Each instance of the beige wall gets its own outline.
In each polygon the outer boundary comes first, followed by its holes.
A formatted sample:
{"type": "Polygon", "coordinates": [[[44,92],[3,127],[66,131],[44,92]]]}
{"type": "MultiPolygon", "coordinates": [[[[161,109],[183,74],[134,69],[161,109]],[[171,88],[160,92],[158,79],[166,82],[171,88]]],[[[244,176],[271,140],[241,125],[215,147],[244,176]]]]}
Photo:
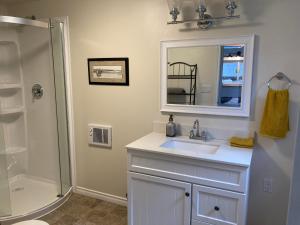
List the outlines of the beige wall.
{"type": "MultiPolygon", "coordinates": [[[[258,128],[267,89],[264,82],[276,72],[282,71],[300,83],[299,70],[300,47],[299,42],[300,31],[298,22],[300,18],[299,10],[300,4],[299,0],[241,0],[241,6],[242,20],[225,23],[227,27],[212,29],[208,31],[186,30],[184,25],[167,26],[166,22],[169,18],[166,2],[161,0],[112,0],[108,1],[92,0],[83,1],[79,0],[43,0],[26,5],[22,4],[11,7],[10,12],[14,15],[29,15],[34,14],[38,17],[61,16],[69,16],[71,45],[72,75],[74,96],[76,148],[77,154],[78,185],[86,188],[121,196],[125,196],[126,190],[126,154],[124,146],[135,139],[152,131],[152,120],[167,120],[167,116],[159,112],[159,40],[210,37],[231,36],[236,35],[257,34],[255,52],[252,117],[248,119],[207,116],[189,116],[175,115],[175,121],[190,124],[197,117],[202,125],[209,125],[227,127],[235,126],[244,128],[251,127],[258,128]],[[89,86],[87,72],[87,57],[122,57],[128,56],[130,60],[130,87],[101,86],[89,86]],[[111,124],[113,128],[113,146],[112,150],[103,149],[87,146],[87,126],[89,122],[104,124],[111,124]]],[[[299,100],[300,89],[295,85],[291,90],[291,131],[286,139],[276,141],[259,137],[253,160],[253,167],[250,194],[250,202],[249,225],[280,225],[285,224],[295,136],[295,121],[299,100]],[[273,178],[274,185],[272,194],[264,193],[262,187],[264,176],[273,178]]],[[[218,8],[224,1],[214,1],[213,7],[218,8]]]]}

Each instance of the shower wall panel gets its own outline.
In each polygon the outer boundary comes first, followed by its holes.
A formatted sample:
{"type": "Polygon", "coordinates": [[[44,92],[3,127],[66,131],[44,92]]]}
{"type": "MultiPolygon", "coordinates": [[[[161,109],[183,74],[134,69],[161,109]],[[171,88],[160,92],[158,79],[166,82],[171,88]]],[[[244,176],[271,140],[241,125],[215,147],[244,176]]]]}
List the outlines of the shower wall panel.
{"type": "Polygon", "coordinates": [[[25,96],[25,102],[27,110],[28,148],[28,154],[29,165],[28,174],[37,177],[43,178],[57,182],[59,182],[59,160],[56,113],[55,90],[53,72],[51,62],[51,58],[49,30],[45,29],[39,29],[32,27],[24,27],[18,34],[20,46],[23,72],[25,96]],[[39,99],[34,99],[32,95],[32,86],[35,84],[41,84],[44,90],[44,95],[39,99]]]}
{"type": "Polygon", "coordinates": [[[6,159],[6,167],[8,178],[12,178],[18,175],[26,173],[28,168],[26,141],[26,129],[24,113],[24,108],[22,90],[21,67],[20,63],[18,38],[16,26],[1,25],[0,30],[0,53],[1,51],[0,60],[0,124],[3,135],[3,139],[1,140],[2,152],[1,158],[2,157],[6,159]]]}

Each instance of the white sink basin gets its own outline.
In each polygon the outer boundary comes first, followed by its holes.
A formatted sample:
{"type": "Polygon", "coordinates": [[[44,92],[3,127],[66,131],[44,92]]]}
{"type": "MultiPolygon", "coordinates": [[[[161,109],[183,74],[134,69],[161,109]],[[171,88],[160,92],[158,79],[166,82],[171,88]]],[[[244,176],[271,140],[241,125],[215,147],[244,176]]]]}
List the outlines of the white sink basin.
{"type": "Polygon", "coordinates": [[[186,140],[170,140],[159,146],[162,147],[171,149],[182,150],[186,152],[196,152],[202,154],[215,154],[217,151],[219,147],[218,145],[208,144],[194,142],[186,140]]]}

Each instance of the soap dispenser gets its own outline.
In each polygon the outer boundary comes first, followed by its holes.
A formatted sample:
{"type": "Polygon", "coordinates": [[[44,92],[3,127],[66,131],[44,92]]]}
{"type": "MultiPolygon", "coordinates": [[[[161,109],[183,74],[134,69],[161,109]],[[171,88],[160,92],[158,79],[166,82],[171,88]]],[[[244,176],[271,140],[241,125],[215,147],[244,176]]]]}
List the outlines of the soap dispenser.
{"type": "Polygon", "coordinates": [[[169,121],[166,125],[166,136],[169,137],[175,137],[176,135],[176,125],[173,121],[173,115],[170,115],[169,120],[169,121]]]}

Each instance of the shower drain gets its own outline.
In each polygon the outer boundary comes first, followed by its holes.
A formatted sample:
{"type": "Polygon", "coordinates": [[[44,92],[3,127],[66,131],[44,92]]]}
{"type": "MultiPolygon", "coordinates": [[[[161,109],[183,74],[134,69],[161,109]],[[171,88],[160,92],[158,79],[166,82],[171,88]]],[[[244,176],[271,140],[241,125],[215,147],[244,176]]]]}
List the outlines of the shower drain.
{"type": "Polygon", "coordinates": [[[14,189],[13,188],[12,192],[16,192],[21,191],[25,189],[24,187],[19,187],[14,189]]]}

